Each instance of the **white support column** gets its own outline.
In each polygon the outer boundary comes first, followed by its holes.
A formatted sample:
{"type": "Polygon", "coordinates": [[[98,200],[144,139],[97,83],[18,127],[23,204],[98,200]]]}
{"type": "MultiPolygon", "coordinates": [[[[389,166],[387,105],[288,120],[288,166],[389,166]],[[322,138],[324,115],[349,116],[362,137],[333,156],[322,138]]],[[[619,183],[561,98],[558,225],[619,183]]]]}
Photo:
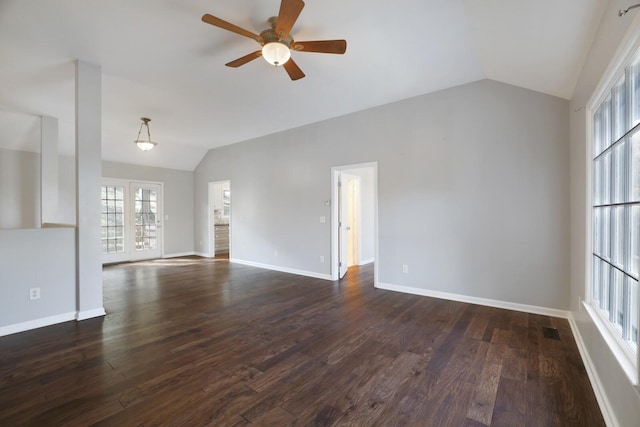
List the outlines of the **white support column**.
{"type": "Polygon", "coordinates": [[[42,115],[41,120],[41,220],[41,224],[54,223],[58,222],[57,218],[59,206],[59,169],[58,146],[58,119],[42,115]]]}
{"type": "Polygon", "coordinates": [[[77,269],[77,321],[104,315],[103,300],[101,248],[101,162],[101,67],[78,60],[76,64],[76,175],[77,243],[76,247],[77,269]]]}

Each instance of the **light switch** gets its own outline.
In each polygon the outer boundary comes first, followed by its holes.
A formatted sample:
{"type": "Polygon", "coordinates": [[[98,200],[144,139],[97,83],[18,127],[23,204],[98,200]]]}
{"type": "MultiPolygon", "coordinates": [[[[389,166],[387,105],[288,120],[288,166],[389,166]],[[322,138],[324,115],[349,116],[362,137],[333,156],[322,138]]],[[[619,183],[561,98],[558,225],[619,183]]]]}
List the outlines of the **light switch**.
{"type": "Polygon", "coordinates": [[[320,223],[326,223],[326,217],[324,216],[320,216],[320,223]]]}
{"type": "Polygon", "coordinates": [[[165,215],[165,220],[168,221],[169,219],[169,215],[167,215],[169,214],[165,215]]]}

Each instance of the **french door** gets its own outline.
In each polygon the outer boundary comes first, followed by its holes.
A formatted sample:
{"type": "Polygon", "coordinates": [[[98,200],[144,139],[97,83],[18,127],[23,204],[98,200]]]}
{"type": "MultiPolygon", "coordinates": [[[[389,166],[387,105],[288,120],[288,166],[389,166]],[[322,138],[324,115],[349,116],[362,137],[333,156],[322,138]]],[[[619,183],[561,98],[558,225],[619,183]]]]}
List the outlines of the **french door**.
{"type": "Polygon", "coordinates": [[[105,179],[102,186],[102,228],[101,233],[102,241],[103,263],[109,263],[158,258],[162,258],[162,186],[158,183],[133,182],[113,179],[105,179]]]}

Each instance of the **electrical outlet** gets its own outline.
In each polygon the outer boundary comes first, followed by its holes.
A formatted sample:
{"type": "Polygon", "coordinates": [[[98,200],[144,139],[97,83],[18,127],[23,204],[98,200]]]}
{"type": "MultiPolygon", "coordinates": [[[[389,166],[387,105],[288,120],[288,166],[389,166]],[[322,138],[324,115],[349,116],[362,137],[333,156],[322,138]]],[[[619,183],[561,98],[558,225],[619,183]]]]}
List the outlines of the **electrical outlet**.
{"type": "Polygon", "coordinates": [[[274,256],[277,257],[278,255],[278,251],[276,251],[278,250],[274,251],[274,256]]]}
{"type": "Polygon", "coordinates": [[[402,266],[402,272],[404,273],[408,273],[408,265],[404,264],[402,266]]]}
{"type": "Polygon", "coordinates": [[[35,300],[40,299],[40,289],[39,287],[37,288],[30,288],[29,292],[29,296],[30,300],[35,300]]]}
{"type": "Polygon", "coordinates": [[[582,308],[581,298],[582,297],[578,296],[578,311],[581,312],[582,308]]]}
{"type": "Polygon", "coordinates": [[[324,263],[325,261],[325,260],[324,256],[320,256],[320,263],[324,263]]]}

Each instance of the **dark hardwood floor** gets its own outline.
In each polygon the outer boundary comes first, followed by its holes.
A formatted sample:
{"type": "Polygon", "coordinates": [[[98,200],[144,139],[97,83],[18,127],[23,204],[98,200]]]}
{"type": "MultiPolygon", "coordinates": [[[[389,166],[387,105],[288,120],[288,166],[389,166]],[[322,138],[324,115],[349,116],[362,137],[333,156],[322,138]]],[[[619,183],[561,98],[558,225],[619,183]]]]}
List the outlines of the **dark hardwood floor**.
{"type": "Polygon", "coordinates": [[[105,318],[61,324],[0,338],[0,426],[169,425],[181,426],[308,425],[451,426],[600,426],[604,424],[567,320],[373,289],[372,267],[352,268],[343,282],[330,282],[194,257],[110,266],[104,269],[105,318]]]}

